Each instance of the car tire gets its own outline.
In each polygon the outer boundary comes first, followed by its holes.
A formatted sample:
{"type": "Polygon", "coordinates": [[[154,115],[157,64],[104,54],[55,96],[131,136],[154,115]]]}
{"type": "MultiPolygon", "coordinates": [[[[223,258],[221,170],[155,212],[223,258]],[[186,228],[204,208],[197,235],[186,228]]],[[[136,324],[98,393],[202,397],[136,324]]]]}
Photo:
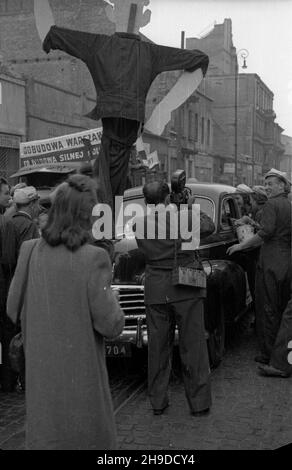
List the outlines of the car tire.
{"type": "Polygon", "coordinates": [[[218,367],[223,358],[225,349],[225,322],[223,308],[221,308],[221,312],[219,320],[217,325],[212,332],[209,332],[208,343],[208,348],[210,367],[214,369],[218,367]]]}

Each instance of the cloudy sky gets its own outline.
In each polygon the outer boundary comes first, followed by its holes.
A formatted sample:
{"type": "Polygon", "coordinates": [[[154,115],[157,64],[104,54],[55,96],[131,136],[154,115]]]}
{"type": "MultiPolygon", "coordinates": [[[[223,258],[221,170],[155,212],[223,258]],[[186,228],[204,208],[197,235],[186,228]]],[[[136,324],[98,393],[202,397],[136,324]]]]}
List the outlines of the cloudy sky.
{"type": "Polygon", "coordinates": [[[250,52],[247,61],[248,69],[244,72],[257,73],[261,78],[274,93],[274,106],[277,116],[276,121],[285,129],[284,133],[292,136],[292,0],[151,0],[149,7],[152,12],[151,24],[140,31],[156,42],[165,45],[180,47],[180,34],[183,29],[186,33],[186,37],[198,37],[211,29],[214,22],[221,23],[227,18],[231,18],[233,31],[233,42],[237,50],[244,48],[250,52]]]}

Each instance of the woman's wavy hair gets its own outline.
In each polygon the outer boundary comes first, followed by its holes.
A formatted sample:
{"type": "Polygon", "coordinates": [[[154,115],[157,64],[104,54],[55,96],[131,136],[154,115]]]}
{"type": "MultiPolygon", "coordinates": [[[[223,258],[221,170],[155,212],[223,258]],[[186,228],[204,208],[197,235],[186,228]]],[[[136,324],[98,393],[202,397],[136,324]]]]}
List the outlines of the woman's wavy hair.
{"type": "Polygon", "coordinates": [[[42,236],[47,243],[52,246],[57,246],[62,244],[71,251],[75,251],[90,240],[91,218],[92,210],[97,201],[95,188],[93,180],[84,175],[75,174],[71,176],[55,190],[51,208],[50,209],[47,222],[42,232],[42,236]]]}

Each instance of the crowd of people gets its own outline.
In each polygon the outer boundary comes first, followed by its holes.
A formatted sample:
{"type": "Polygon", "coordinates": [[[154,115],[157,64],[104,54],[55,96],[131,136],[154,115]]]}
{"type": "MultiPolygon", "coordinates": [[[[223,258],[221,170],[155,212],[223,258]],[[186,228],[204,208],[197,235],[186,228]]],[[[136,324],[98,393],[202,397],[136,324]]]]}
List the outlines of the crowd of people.
{"type": "MultiPolygon", "coordinates": [[[[124,315],[120,308],[116,293],[111,290],[112,267],[111,260],[106,251],[94,245],[91,233],[93,208],[97,202],[97,186],[92,178],[81,173],[71,176],[52,193],[49,212],[41,208],[36,188],[22,183],[11,189],[3,177],[0,181],[0,239],[1,255],[0,272],[1,308],[0,312],[2,353],[1,380],[2,393],[25,388],[26,398],[26,447],[32,449],[116,449],[115,425],[104,352],[104,338],[112,338],[120,334],[124,326],[124,315]],[[9,361],[9,346],[12,339],[21,329],[25,354],[25,368],[17,374],[12,370],[9,361]]],[[[179,331],[179,346],[185,391],[191,414],[197,416],[208,413],[211,407],[211,393],[210,372],[204,328],[203,300],[206,294],[206,287],[174,284],[173,279],[174,258],[183,267],[192,266],[203,273],[203,268],[197,252],[181,251],[181,238],[175,240],[168,235],[163,239],[137,239],[138,246],[145,258],[145,299],[148,334],[148,385],[150,402],[155,415],[162,414],[169,405],[167,390],[170,376],[175,324],[179,331]]],[[[255,359],[263,375],[285,378],[291,376],[292,366],[288,361],[288,345],[292,338],[291,257],[291,220],[290,183],[285,174],[272,169],[265,177],[265,186],[251,188],[239,184],[236,194],[241,210],[241,218],[235,221],[235,226],[250,225],[254,231],[253,235],[228,249],[226,254],[232,257],[244,252],[248,255],[246,269],[254,304],[257,335],[260,353],[255,359]]],[[[145,184],[143,191],[146,204],[169,204],[169,187],[163,181],[145,184]]],[[[201,212],[201,239],[215,231],[214,222],[201,212]]]]}

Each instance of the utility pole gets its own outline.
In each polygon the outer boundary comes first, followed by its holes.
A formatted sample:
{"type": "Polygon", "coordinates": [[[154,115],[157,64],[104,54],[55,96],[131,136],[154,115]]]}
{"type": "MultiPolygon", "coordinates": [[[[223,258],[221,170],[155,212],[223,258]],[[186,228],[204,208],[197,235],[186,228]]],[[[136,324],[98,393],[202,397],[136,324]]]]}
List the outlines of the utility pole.
{"type": "Polygon", "coordinates": [[[236,58],[235,77],[235,125],[234,146],[234,152],[235,156],[234,165],[234,185],[235,187],[238,183],[238,62],[236,58]]]}
{"type": "MultiPolygon", "coordinates": [[[[184,164],[182,150],[183,127],[183,104],[178,110],[178,134],[177,138],[178,146],[178,156],[179,158],[177,160],[178,168],[182,168],[182,165],[184,170],[184,164]]],[[[181,31],[181,49],[185,49],[185,31],[181,31]]]]}
{"type": "Polygon", "coordinates": [[[247,68],[246,61],[247,56],[248,58],[249,52],[245,49],[241,49],[236,53],[235,76],[235,93],[234,97],[235,105],[235,122],[234,129],[235,127],[234,142],[234,186],[238,185],[238,81],[239,75],[238,58],[239,54],[242,59],[243,59],[243,63],[242,68],[245,69],[247,68]]]}

